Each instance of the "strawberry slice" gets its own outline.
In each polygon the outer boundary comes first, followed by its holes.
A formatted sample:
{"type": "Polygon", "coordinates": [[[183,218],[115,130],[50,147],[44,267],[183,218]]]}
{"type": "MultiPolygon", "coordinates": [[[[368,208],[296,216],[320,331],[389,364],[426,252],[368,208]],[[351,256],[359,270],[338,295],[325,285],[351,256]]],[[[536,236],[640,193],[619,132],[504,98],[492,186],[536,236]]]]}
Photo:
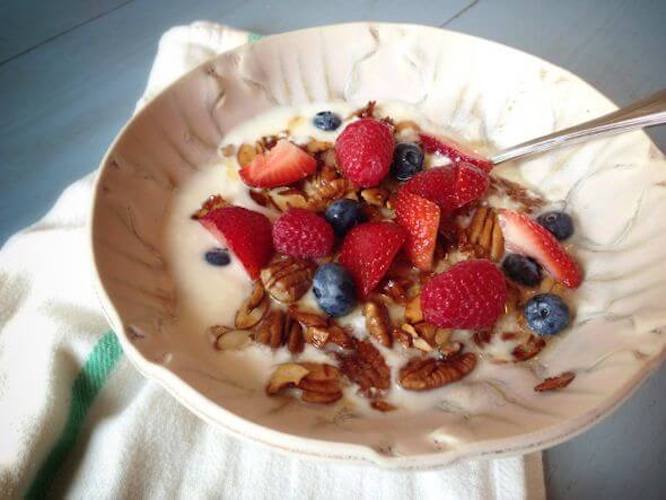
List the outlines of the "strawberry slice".
{"type": "Polygon", "coordinates": [[[388,270],[406,238],[405,231],[397,224],[389,222],[369,222],[357,226],[348,232],[343,242],[339,259],[339,263],[346,267],[351,274],[361,297],[366,298],[379,283],[388,270]]]}
{"type": "Polygon", "coordinates": [[[447,157],[455,164],[462,162],[466,162],[476,166],[488,173],[492,170],[493,166],[489,160],[470,148],[459,143],[448,137],[436,136],[425,134],[420,134],[420,139],[424,148],[427,153],[438,153],[447,157]]]}
{"type": "Polygon", "coordinates": [[[566,251],[557,239],[546,229],[523,213],[509,210],[500,210],[499,215],[499,221],[507,249],[513,252],[528,256],[536,260],[558,281],[570,288],[576,288],[582,283],[582,271],[576,262],[566,251]]]}
{"type": "Polygon", "coordinates": [[[238,258],[251,278],[255,280],[259,278],[261,268],[265,266],[273,255],[272,232],[271,222],[265,215],[245,208],[234,206],[228,206],[211,210],[198,220],[221,244],[227,246],[238,258]]]}
{"type": "Polygon", "coordinates": [[[241,168],[240,175],[245,184],[252,187],[267,188],[289,185],[306,177],[316,171],[316,160],[303,150],[286,139],[282,139],[271,149],[267,152],[257,155],[252,162],[241,168]]]}
{"type": "Polygon", "coordinates": [[[442,166],[425,170],[416,175],[405,184],[403,189],[435,203],[441,208],[443,214],[448,214],[468,204],[481,198],[489,187],[489,176],[485,171],[467,162],[460,162],[459,164],[442,166]]]}
{"type": "Polygon", "coordinates": [[[405,249],[408,257],[417,268],[423,271],[431,271],[440,219],[440,209],[436,204],[420,196],[401,190],[396,197],[395,204],[396,222],[405,229],[407,236],[405,244],[405,249]]]}

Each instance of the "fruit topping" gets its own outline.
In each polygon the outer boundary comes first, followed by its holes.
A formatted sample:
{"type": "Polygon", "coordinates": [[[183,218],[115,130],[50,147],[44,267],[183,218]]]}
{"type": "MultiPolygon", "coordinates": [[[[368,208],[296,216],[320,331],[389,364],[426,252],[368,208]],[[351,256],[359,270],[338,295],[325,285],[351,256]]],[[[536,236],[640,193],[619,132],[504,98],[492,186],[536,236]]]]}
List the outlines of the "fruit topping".
{"type": "Polygon", "coordinates": [[[273,226],[273,244],[278,251],[286,255],[303,258],[321,258],[331,254],[334,241],[333,229],[325,219],[314,213],[304,209],[294,208],[278,217],[273,226]]]}
{"type": "Polygon", "coordinates": [[[504,259],[502,263],[502,268],[505,274],[513,281],[519,284],[529,287],[535,287],[542,281],[542,275],[541,266],[532,258],[517,254],[508,254],[504,259]]]}
{"type": "Polygon", "coordinates": [[[346,236],[343,242],[339,262],[349,270],[357,287],[357,291],[362,298],[366,298],[376,287],[389,269],[394,258],[406,239],[405,231],[397,224],[389,222],[371,222],[357,225],[346,236]]]}
{"type": "Polygon", "coordinates": [[[211,265],[216,266],[224,266],[228,265],[231,261],[228,250],[221,248],[214,248],[206,252],[204,256],[206,261],[211,265]]]}
{"type": "Polygon", "coordinates": [[[577,263],[567,252],[553,235],[545,228],[531,219],[526,214],[509,210],[500,210],[499,219],[507,250],[533,258],[538,262],[558,281],[570,288],[577,288],[582,281],[582,273],[577,263]]]}
{"type": "Polygon", "coordinates": [[[249,186],[263,188],[268,188],[288,185],[305,178],[315,171],[317,164],[314,158],[297,146],[285,139],[280,139],[272,149],[261,154],[257,154],[251,162],[241,168],[240,175],[243,181],[249,186]]]}
{"type": "Polygon", "coordinates": [[[336,235],[340,236],[344,236],[351,228],[364,221],[364,216],[359,202],[349,199],[341,199],[335,201],[327,207],[324,215],[326,219],[331,225],[336,235]]]}
{"type": "Polygon", "coordinates": [[[557,334],[569,324],[570,318],[570,314],[568,306],[559,296],[552,294],[538,294],[531,298],[525,306],[524,312],[524,316],[527,321],[529,328],[539,335],[545,336],[557,334]]]}
{"type": "Polygon", "coordinates": [[[572,217],[565,213],[558,211],[550,211],[537,216],[537,222],[553,234],[558,240],[562,241],[568,239],[574,232],[574,227],[572,217]]]}
{"type": "Polygon", "coordinates": [[[393,157],[393,162],[391,168],[392,175],[399,181],[406,181],[412,177],[423,169],[424,154],[419,144],[411,142],[401,142],[396,145],[393,157]]]}
{"type": "Polygon", "coordinates": [[[436,204],[420,196],[401,190],[396,197],[395,204],[396,222],[405,229],[407,236],[405,247],[408,258],[417,268],[423,271],[428,271],[432,269],[434,255],[440,219],[440,210],[436,204]]]}
{"type": "Polygon", "coordinates": [[[404,189],[438,204],[444,214],[448,214],[468,204],[481,198],[487,190],[489,183],[489,177],[484,171],[468,163],[462,163],[458,165],[450,165],[428,169],[416,175],[405,184],[404,189]]]}
{"type": "Polygon", "coordinates": [[[356,290],[354,282],[350,273],[342,265],[334,263],[329,263],[321,266],[314,275],[313,290],[316,300],[320,308],[329,315],[333,317],[339,317],[347,314],[356,306],[356,290]]]}
{"type": "Polygon", "coordinates": [[[442,328],[476,329],[492,327],[503,311],[507,298],[507,286],[503,275],[493,263],[484,259],[474,259],[458,263],[446,271],[434,277],[424,286],[421,296],[421,305],[424,317],[426,321],[442,328]]]}
{"type": "Polygon", "coordinates": [[[449,138],[436,137],[428,134],[420,134],[421,141],[424,148],[427,153],[437,153],[446,156],[455,164],[461,162],[467,162],[480,168],[486,172],[491,172],[493,165],[489,160],[473,150],[449,138]]]}
{"type": "Polygon", "coordinates": [[[342,121],[340,116],[330,111],[323,111],[316,113],[312,121],[314,126],[319,129],[325,131],[332,131],[337,129],[341,125],[342,121]]]}
{"type": "Polygon", "coordinates": [[[269,261],[273,253],[273,248],[271,232],[271,223],[265,215],[245,208],[234,206],[221,207],[208,212],[198,220],[219,242],[230,249],[238,258],[253,281],[258,279],[261,268],[269,261]]]}
{"type": "Polygon", "coordinates": [[[337,139],[335,145],[335,151],[338,164],[344,176],[361,187],[372,187],[378,185],[387,174],[393,158],[394,140],[391,128],[387,123],[370,118],[364,118],[347,125],[337,139]]]}

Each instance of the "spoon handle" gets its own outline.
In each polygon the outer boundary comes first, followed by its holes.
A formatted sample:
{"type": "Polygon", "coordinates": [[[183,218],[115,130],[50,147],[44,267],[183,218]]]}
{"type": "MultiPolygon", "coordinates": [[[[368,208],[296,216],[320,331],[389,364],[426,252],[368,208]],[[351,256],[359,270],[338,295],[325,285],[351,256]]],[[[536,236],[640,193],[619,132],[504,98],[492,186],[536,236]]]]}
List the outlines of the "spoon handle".
{"type": "Polygon", "coordinates": [[[575,144],[595,138],[666,123],[666,88],[647,97],[609,114],[557,132],[519,144],[499,152],[489,159],[495,165],[508,161],[547,151],[561,146],[575,144]]]}

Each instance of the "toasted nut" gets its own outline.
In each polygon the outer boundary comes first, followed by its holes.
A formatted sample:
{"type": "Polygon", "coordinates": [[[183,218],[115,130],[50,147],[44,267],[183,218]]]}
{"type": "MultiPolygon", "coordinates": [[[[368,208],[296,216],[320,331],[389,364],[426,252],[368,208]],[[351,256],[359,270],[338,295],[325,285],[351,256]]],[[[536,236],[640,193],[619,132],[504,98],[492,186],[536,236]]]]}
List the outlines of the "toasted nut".
{"type": "Polygon", "coordinates": [[[535,356],[545,347],[546,343],[543,338],[530,334],[525,341],[514,348],[511,353],[516,362],[524,361],[535,356]]]}
{"type": "Polygon", "coordinates": [[[384,220],[385,218],[380,208],[379,207],[366,204],[361,205],[361,210],[364,217],[368,222],[378,222],[384,220]]]}
{"type": "Polygon", "coordinates": [[[517,183],[495,176],[490,176],[490,186],[489,191],[501,195],[506,195],[514,201],[522,206],[522,210],[531,213],[546,204],[546,201],[517,183]]]}
{"type": "Polygon", "coordinates": [[[241,305],[235,316],[235,327],[238,329],[249,329],[255,326],[262,320],[269,308],[269,300],[265,293],[264,289],[260,283],[256,283],[251,294],[241,305]]]}
{"type": "Polygon", "coordinates": [[[421,129],[419,125],[415,122],[411,120],[403,120],[395,123],[395,132],[398,133],[402,132],[404,130],[410,129],[416,131],[414,132],[419,132],[421,129]]]}
{"type": "Polygon", "coordinates": [[[432,352],[432,347],[428,341],[421,337],[413,325],[405,323],[401,326],[401,330],[407,334],[411,337],[410,345],[421,350],[425,352],[432,352]]]}
{"type": "Polygon", "coordinates": [[[450,329],[437,328],[434,339],[436,345],[440,347],[440,352],[442,346],[446,346],[449,342],[452,332],[452,330],[450,329]]]}
{"type": "Polygon", "coordinates": [[[315,347],[321,349],[325,348],[328,344],[334,344],[343,349],[349,349],[353,347],[352,340],[345,330],[337,325],[331,325],[323,327],[313,326],[307,328],[304,333],[304,338],[306,342],[311,344],[315,347]]]}
{"type": "Polygon", "coordinates": [[[307,144],[305,148],[307,152],[313,155],[319,153],[326,151],[332,148],[333,144],[330,142],[324,141],[320,141],[316,139],[311,139],[309,143],[307,144]]]}
{"type": "Polygon", "coordinates": [[[283,344],[284,336],[284,314],[281,310],[275,309],[270,312],[258,326],[255,335],[255,340],[260,343],[267,345],[275,349],[279,347],[283,344]]]}
{"type": "Polygon", "coordinates": [[[362,190],[360,194],[363,200],[370,205],[382,207],[386,202],[388,198],[389,194],[387,190],[380,188],[375,187],[362,190]]]}
{"type": "Polygon", "coordinates": [[[490,343],[494,334],[493,330],[482,330],[476,331],[473,335],[473,339],[476,345],[482,348],[486,345],[490,343]]]}
{"type": "Polygon", "coordinates": [[[440,346],[439,351],[441,355],[445,358],[449,358],[455,356],[459,354],[463,351],[464,345],[460,342],[451,342],[444,345],[440,346]]]}
{"type": "Polygon", "coordinates": [[[408,299],[407,292],[405,287],[405,283],[409,289],[410,281],[404,278],[403,279],[387,278],[381,286],[382,292],[390,298],[394,302],[397,304],[406,304],[408,299]]]}
{"type": "Polygon", "coordinates": [[[354,349],[351,353],[337,356],[340,362],[340,370],[344,374],[353,382],[359,385],[361,394],[368,398],[372,398],[389,389],[390,385],[390,370],[378,349],[370,342],[370,341],[367,340],[363,341],[354,341],[354,349]]]}
{"type": "Polygon", "coordinates": [[[403,347],[408,348],[412,348],[412,336],[403,330],[398,328],[393,330],[393,336],[403,347]]]}
{"type": "Polygon", "coordinates": [[[423,320],[423,314],[421,308],[420,294],[408,302],[406,306],[404,314],[405,320],[409,323],[414,324],[419,322],[423,320]]]}
{"type": "Polygon", "coordinates": [[[290,386],[297,386],[304,377],[311,371],[302,364],[292,363],[287,363],[279,366],[272,375],[266,388],[266,394],[273,395],[290,386]]]}
{"type": "Polygon", "coordinates": [[[224,157],[229,157],[233,156],[236,151],[236,146],[232,144],[228,144],[221,148],[221,151],[224,157]]]}
{"type": "Polygon", "coordinates": [[[237,153],[237,160],[240,166],[243,167],[249,164],[253,161],[257,154],[255,147],[255,145],[246,144],[242,144],[239,149],[237,153]]]}
{"type": "Polygon", "coordinates": [[[276,188],[278,189],[273,189],[268,192],[268,196],[273,205],[280,211],[287,211],[291,208],[307,208],[309,202],[304,192],[294,188],[276,188]]]}
{"type": "Polygon", "coordinates": [[[204,217],[210,212],[219,208],[223,208],[229,205],[227,201],[219,195],[211,195],[202,205],[202,207],[192,214],[191,218],[194,220],[198,220],[204,217]]]}
{"type": "Polygon", "coordinates": [[[303,351],[304,347],[303,327],[296,321],[291,318],[291,316],[287,316],[285,320],[285,327],[284,329],[286,337],[287,349],[293,354],[297,354],[303,351]]]}
{"type": "Polygon", "coordinates": [[[269,395],[273,395],[289,387],[295,387],[302,390],[301,399],[306,402],[324,404],[332,403],[340,399],[342,395],[340,384],[340,374],[337,368],[331,365],[316,363],[289,363],[279,366],[272,376],[266,390],[269,395]]]}
{"type": "Polygon", "coordinates": [[[214,348],[217,348],[217,342],[220,337],[229,332],[233,330],[233,328],[228,327],[221,325],[213,325],[207,329],[207,335],[210,341],[214,348]]]}
{"type": "Polygon", "coordinates": [[[383,412],[388,412],[393,411],[397,409],[397,407],[389,403],[384,400],[375,400],[370,403],[370,404],[373,409],[383,412]]]}
{"type": "Polygon", "coordinates": [[[490,258],[495,261],[499,261],[504,253],[504,241],[502,232],[494,209],[486,207],[479,207],[475,212],[471,222],[466,231],[466,241],[471,247],[477,257],[483,257],[490,258]]]}
{"type": "Polygon", "coordinates": [[[337,166],[337,162],[334,147],[320,154],[320,158],[323,163],[322,171],[320,171],[320,175],[324,176],[324,173],[326,173],[325,177],[329,180],[339,177],[337,166]]]}
{"type": "Polygon", "coordinates": [[[312,192],[307,194],[309,195],[307,208],[314,211],[322,211],[334,200],[345,197],[349,192],[353,192],[355,189],[354,185],[348,180],[343,178],[337,178],[333,180],[321,183],[311,189],[312,192]]]}
{"type": "Polygon", "coordinates": [[[311,286],[315,268],[314,264],[309,261],[281,255],[276,255],[271,261],[266,268],[262,269],[260,277],[265,289],[271,297],[278,301],[285,303],[291,303],[297,301],[308,291],[311,286]]]}
{"type": "Polygon", "coordinates": [[[222,351],[235,350],[241,349],[250,343],[250,338],[251,332],[246,330],[231,330],[218,338],[215,344],[215,348],[222,351]]]}
{"type": "Polygon", "coordinates": [[[568,386],[574,379],[576,375],[572,372],[568,371],[561,374],[557,376],[553,377],[546,378],[543,382],[535,386],[534,389],[537,392],[542,392],[547,391],[558,390],[568,386]]]}
{"type": "Polygon", "coordinates": [[[272,201],[266,192],[262,191],[249,190],[248,192],[250,197],[252,198],[254,202],[263,207],[267,207],[272,205],[272,201]]]}
{"type": "Polygon", "coordinates": [[[303,325],[307,327],[326,327],[328,324],[328,319],[318,314],[301,310],[294,306],[290,306],[288,314],[303,325]]]}
{"type": "Polygon", "coordinates": [[[363,312],[365,318],[366,328],[372,337],[374,337],[378,342],[386,347],[392,347],[393,341],[391,334],[391,325],[387,309],[385,305],[378,302],[369,301],[364,305],[363,312]]]}
{"type": "Polygon", "coordinates": [[[475,353],[465,353],[443,359],[439,359],[427,357],[423,358],[415,358],[409,361],[399,372],[399,382],[402,387],[408,390],[419,391],[434,389],[460,380],[472,371],[476,365],[477,359],[475,353]]]}

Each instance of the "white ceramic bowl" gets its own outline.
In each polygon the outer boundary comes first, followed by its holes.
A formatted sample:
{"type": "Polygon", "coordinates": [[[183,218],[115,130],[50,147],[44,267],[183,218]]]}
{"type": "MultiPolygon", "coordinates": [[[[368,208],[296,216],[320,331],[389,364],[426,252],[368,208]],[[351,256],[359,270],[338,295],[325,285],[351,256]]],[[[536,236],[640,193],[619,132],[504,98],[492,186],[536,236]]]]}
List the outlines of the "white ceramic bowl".
{"type": "Polygon", "coordinates": [[[361,416],[342,406],[332,409],[293,404],[281,409],[258,388],[240,387],[218,377],[204,333],[170,329],[178,310],[178,294],[163,255],[162,226],[174,190],[217,155],[217,146],[229,128],[278,104],[296,104],[337,99],[362,103],[368,100],[402,100],[413,104],[431,120],[451,126],[468,139],[483,142],[491,151],[583,121],[616,108],[610,101],[581,79],[547,62],[505,46],[461,34],[419,26],[363,23],[317,28],[274,36],[219,56],[186,75],[151,102],[122,131],[102,161],[92,216],[92,242],[100,299],[128,357],[142,373],[163,385],[170,393],[199,416],[234,433],[286,450],[314,457],[367,461],[390,467],[419,468],[443,465],[464,458],[525,452],[557,444],[586,429],[617,407],[664,359],[666,312],[666,161],[644,133],[636,132],[559,151],[503,168],[519,168],[527,183],[553,201],[564,203],[577,220],[576,249],[587,278],[578,293],[575,328],[529,363],[486,366],[463,381],[441,390],[442,401],[437,409],[420,412],[361,416]],[[564,391],[542,394],[532,390],[541,377],[575,370],[577,379],[564,391]]]}

